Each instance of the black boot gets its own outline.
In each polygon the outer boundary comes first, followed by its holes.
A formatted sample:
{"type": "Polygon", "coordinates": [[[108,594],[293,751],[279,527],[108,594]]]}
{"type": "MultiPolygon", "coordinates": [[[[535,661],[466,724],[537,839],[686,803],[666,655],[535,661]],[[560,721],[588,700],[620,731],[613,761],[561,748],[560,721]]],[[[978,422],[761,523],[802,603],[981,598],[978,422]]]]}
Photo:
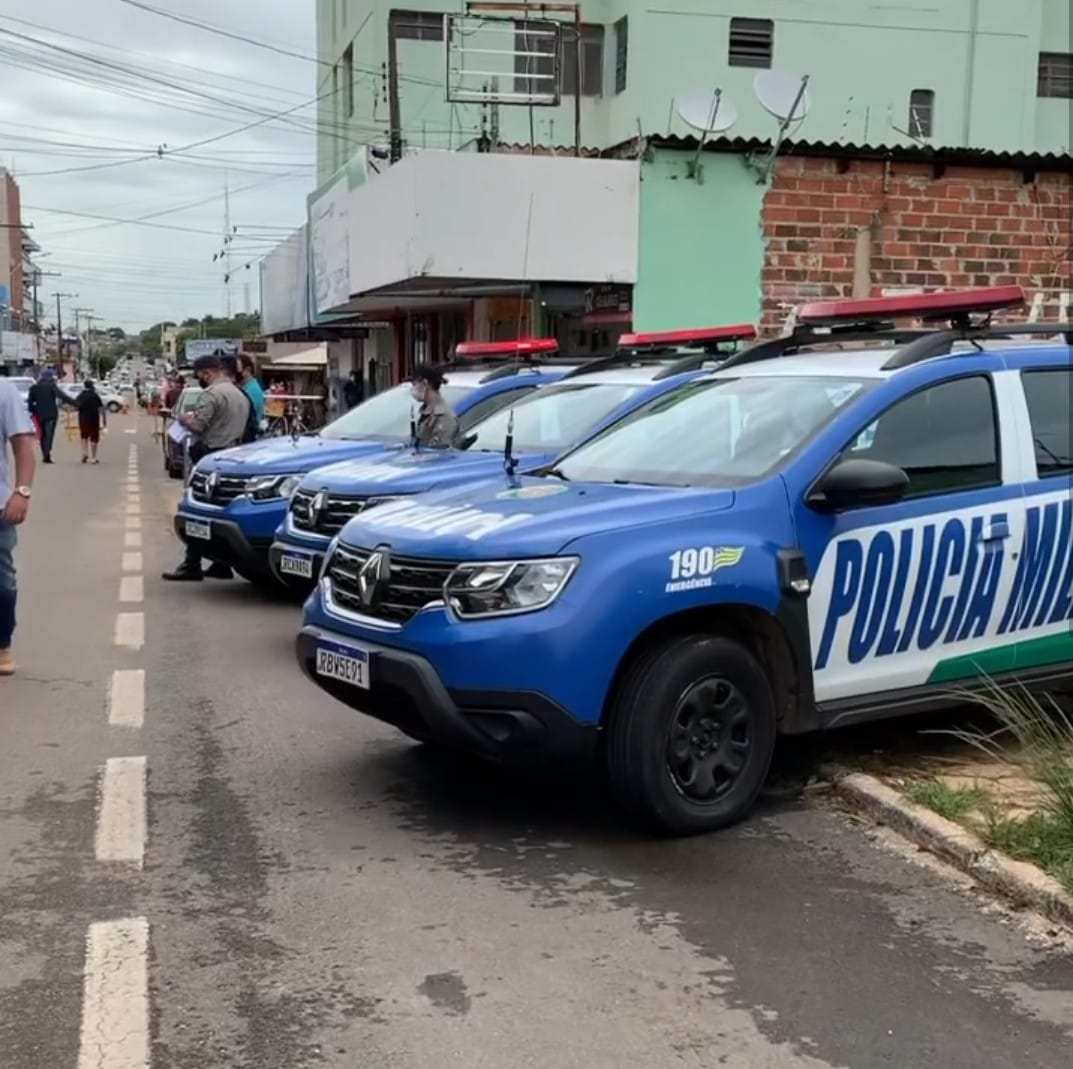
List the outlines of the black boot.
{"type": "Polygon", "coordinates": [[[177,582],[199,582],[203,580],[203,574],[200,568],[193,568],[189,567],[184,563],[174,570],[170,572],[166,572],[162,573],[162,579],[166,581],[177,582]]]}

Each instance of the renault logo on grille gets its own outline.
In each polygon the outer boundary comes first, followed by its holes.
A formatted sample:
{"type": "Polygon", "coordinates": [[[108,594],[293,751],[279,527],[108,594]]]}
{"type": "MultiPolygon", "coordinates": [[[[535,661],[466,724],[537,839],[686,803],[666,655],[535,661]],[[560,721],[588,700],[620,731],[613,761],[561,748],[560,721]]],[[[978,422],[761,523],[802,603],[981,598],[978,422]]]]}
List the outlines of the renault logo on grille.
{"type": "Polygon", "coordinates": [[[320,520],[321,514],[325,507],[327,499],[325,492],[321,491],[316,494],[310,502],[308,508],[308,518],[310,525],[314,528],[318,526],[320,520]]]}
{"type": "Polygon", "coordinates": [[[373,607],[378,604],[388,585],[390,574],[390,557],[387,549],[378,549],[372,553],[357,573],[358,592],[364,606],[373,607]]]}
{"type": "Polygon", "coordinates": [[[214,471],[207,476],[205,486],[206,493],[209,498],[215,497],[218,481],[218,473],[214,471]]]}

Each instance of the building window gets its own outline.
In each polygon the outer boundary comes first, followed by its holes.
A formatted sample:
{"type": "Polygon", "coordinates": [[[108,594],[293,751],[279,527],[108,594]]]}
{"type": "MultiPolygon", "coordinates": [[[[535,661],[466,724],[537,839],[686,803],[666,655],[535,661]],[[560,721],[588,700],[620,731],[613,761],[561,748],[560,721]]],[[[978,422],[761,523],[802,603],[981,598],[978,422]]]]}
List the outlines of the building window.
{"type": "Polygon", "coordinates": [[[1039,57],[1037,96],[1043,98],[1054,98],[1069,99],[1073,98],[1073,54],[1065,53],[1041,53],[1039,57]]]}
{"type": "Polygon", "coordinates": [[[354,74],[353,49],[352,45],[347,47],[342,56],[343,79],[343,110],[346,117],[351,118],[354,113],[354,74]]]}
{"type": "Polygon", "coordinates": [[[772,68],[774,25],[773,20],[741,17],[735,17],[730,20],[728,64],[732,66],[760,68],[772,68]]]}
{"type": "Polygon", "coordinates": [[[442,13],[417,11],[391,11],[396,29],[396,38],[425,41],[444,41],[444,17],[442,13]]]}
{"type": "MultiPolygon", "coordinates": [[[[577,56],[575,27],[566,25],[561,27],[559,53],[556,58],[554,51],[554,38],[544,23],[530,22],[515,22],[515,92],[536,95],[546,95],[552,91],[557,75],[559,95],[573,96],[576,92],[577,56]]],[[[583,96],[598,96],[602,94],[603,74],[604,26],[584,23],[581,28],[581,90],[583,96]]]]}
{"type": "Polygon", "coordinates": [[[918,139],[930,138],[933,134],[933,128],[935,97],[934,91],[926,89],[915,89],[910,94],[908,130],[911,137],[918,139]]]}
{"type": "MultiPolygon", "coordinates": [[[[580,57],[581,91],[582,96],[601,96],[603,89],[603,62],[605,30],[603,25],[583,24],[581,28],[581,53],[580,57]]],[[[564,26],[560,40],[560,95],[572,96],[576,94],[578,61],[576,44],[577,34],[574,26],[564,26]]]]}
{"type": "Polygon", "coordinates": [[[615,77],[614,90],[616,94],[624,92],[627,85],[628,29],[628,17],[623,17],[614,24],[615,42],[615,77]]]}

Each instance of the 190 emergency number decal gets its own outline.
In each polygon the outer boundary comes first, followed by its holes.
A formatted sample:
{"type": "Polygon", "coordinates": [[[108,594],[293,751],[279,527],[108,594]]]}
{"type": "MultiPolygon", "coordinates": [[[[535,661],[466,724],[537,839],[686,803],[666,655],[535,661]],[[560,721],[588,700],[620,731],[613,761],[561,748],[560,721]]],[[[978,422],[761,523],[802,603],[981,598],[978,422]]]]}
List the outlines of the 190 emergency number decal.
{"type": "Polygon", "coordinates": [[[722,569],[735,566],[741,561],[745,550],[744,546],[707,546],[691,547],[670,554],[669,559],[671,567],[671,581],[666,584],[665,592],[670,593],[711,587],[714,582],[714,573],[722,569]]]}

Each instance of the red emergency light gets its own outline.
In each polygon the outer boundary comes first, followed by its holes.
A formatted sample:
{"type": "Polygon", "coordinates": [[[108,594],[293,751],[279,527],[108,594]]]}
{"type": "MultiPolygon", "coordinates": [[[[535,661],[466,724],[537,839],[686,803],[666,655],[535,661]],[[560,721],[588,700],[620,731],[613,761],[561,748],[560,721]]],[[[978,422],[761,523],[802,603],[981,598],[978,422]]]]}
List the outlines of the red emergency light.
{"type": "Polygon", "coordinates": [[[755,339],[757,335],[756,327],[751,324],[739,324],[705,328],[696,328],[657,332],[645,332],[625,334],[621,335],[618,342],[619,348],[634,348],[664,346],[669,347],[755,339]]]}
{"type": "Polygon", "coordinates": [[[517,356],[558,352],[559,344],[555,338],[522,338],[513,340],[494,342],[461,342],[456,345],[454,354],[458,357],[517,356]]]}
{"type": "Polygon", "coordinates": [[[942,320],[958,320],[973,314],[982,314],[1025,305],[1027,296],[1021,286],[1015,285],[870,298],[822,301],[806,304],[800,309],[797,317],[799,323],[818,326],[903,318],[942,320]]]}

